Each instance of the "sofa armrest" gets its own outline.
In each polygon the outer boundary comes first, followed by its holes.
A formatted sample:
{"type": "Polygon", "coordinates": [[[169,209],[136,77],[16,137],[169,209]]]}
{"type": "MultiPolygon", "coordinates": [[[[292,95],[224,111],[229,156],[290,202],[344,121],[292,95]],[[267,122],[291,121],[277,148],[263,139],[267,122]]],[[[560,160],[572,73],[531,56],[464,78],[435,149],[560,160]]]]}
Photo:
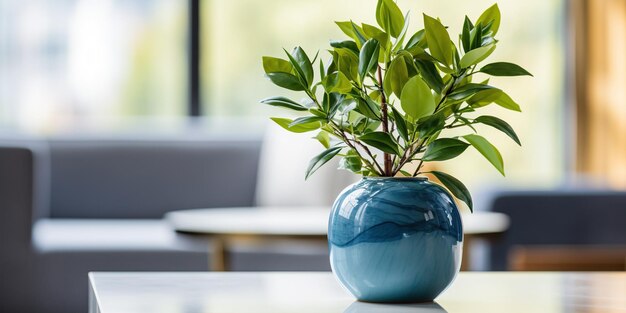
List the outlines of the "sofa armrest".
{"type": "MultiPolygon", "coordinates": [[[[23,147],[0,147],[0,245],[4,253],[11,251],[22,250],[25,246],[30,248],[31,230],[33,218],[34,160],[34,155],[31,149],[23,147]]],[[[5,259],[2,252],[0,254],[0,261],[5,259]]]]}
{"type": "Polygon", "coordinates": [[[0,146],[0,282],[0,312],[9,312],[21,310],[32,302],[35,283],[35,271],[31,238],[35,182],[34,175],[34,154],[31,149],[23,147],[16,147],[0,146]]]}

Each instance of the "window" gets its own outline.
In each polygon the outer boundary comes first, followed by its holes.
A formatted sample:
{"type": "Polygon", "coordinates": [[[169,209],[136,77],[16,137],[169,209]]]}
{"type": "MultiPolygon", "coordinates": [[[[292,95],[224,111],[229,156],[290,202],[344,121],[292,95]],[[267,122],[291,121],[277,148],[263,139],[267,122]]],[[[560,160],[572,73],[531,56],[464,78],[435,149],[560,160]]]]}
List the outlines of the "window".
{"type": "MultiPolygon", "coordinates": [[[[523,113],[503,112],[495,106],[490,109],[504,115],[518,132],[523,144],[521,149],[505,136],[492,129],[485,128],[480,130],[500,148],[504,158],[508,179],[504,180],[478,153],[470,149],[459,162],[445,162],[440,164],[472,187],[488,182],[497,184],[511,182],[537,187],[535,183],[550,184],[559,181],[565,168],[562,161],[564,146],[562,133],[564,110],[563,90],[564,80],[563,76],[565,59],[562,38],[563,0],[528,0],[524,1],[499,1],[503,22],[499,35],[501,43],[491,59],[512,61],[522,65],[534,74],[535,78],[492,78],[493,83],[503,88],[523,106],[523,113]]],[[[257,104],[261,98],[286,93],[264,79],[260,60],[262,55],[282,55],[282,46],[288,50],[299,44],[311,55],[319,49],[322,57],[327,60],[328,54],[324,51],[330,39],[339,39],[345,37],[332,22],[349,19],[375,24],[374,10],[377,1],[295,0],[274,0],[270,1],[244,0],[231,1],[205,0],[202,13],[203,29],[203,84],[205,112],[213,116],[245,115],[265,118],[271,114],[281,114],[257,104]]],[[[476,20],[482,11],[493,4],[494,0],[478,0],[471,3],[453,0],[423,1],[397,0],[402,9],[411,11],[411,27],[422,27],[421,12],[440,17],[444,23],[450,23],[450,34],[458,34],[465,14],[476,20]]],[[[295,95],[296,100],[303,97],[295,95]]]]}
{"type": "Polygon", "coordinates": [[[0,0],[0,120],[1,124],[31,131],[46,132],[95,123],[107,124],[116,123],[127,117],[148,116],[183,116],[186,111],[186,78],[187,2],[175,0],[76,0],[56,1],[34,0],[30,1],[0,0]]]}
{"type": "MultiPolygon", "coordinates": [[[[173,0],[96,0],[32,1],[0,0],[0,124],[22,129],[46,132],[97,124],[107,127],[128,119],[185,117],[188,113],[189,93],[189,1],[173,0]]],[[[320,49],[321,58],[327,59],[326,49],[329,40],[344,37],[332,21],[350,19],[375,24],[374,11],[377,1],[295,0],[197,0],[200,4],[200,33],[202,114],[212,117],[246,117],[254,121],[264,121],[275,112],[257,103],[260,99],[285,92],[263,79],[261,55],[282,55],[282,49],[300,45],[310,54],[320,49]]],[[[565,168],[562,161],[564,148],[562,129],[564,123],[563,76],[565,59],[562,38],[563,0],[529,0],[524,1],[499,1],[504,20],[499,35],[501,42],[493,57],[520,63],[534,74],[534,78],[492,78],[494,83],[506,89],[513,98],[523,105],[523,113],[503,112],[522,138],[524,148],[519,148],[505,136],[491,129],[484,129],[486,136],[501,148],[510,180],[503,181],[475,151],[463,155],[464,162],[441,163],[472,187],[482,182],[553,183],[560,179],[565,168]]],[[[471,4],[452,0],[426,1],[397,0],[402,8],[412,10],[412,27],[421,27],[421,11],[440,18],[450,26],[452,35],[458,33],[465,13],[474,19],[495,0],[475,0],[471,4]]]]}

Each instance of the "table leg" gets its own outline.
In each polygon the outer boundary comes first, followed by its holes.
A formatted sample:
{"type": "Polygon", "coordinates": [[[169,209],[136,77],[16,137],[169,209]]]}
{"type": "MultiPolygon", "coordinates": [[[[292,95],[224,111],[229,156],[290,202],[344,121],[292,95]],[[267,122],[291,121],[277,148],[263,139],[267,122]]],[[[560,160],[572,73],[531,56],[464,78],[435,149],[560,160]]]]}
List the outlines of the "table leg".
{"type": "Polygon", "coordinates": [[[471,236],[465,235],[463,247],[462,252],[462,258],[461,269],[462,271],[466,271],[471,269],[470,263],[471,263],[470,257],[473,240],[473,236],[471,236]]]}
{"type": "Polygon", "coordinates": [[[224,238],[216,236],[212,241],[212,252],[209,267],[211,271],[228,271],[228,253],[229,253],[227,245],[227,240],[224,238]]]}

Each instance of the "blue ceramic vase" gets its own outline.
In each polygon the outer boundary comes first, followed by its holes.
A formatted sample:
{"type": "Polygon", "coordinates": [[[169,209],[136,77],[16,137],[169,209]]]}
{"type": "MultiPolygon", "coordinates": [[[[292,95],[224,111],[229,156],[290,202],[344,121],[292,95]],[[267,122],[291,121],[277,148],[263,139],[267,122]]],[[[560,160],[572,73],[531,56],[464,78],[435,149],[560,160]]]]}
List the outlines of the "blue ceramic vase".
{"type": "Polygon", "coordinates": [[[425,178],[363,178],[362,180],[346,188],[336,199],[330,216],[328,233],[331,265],[334,274],[343,285],[348,290],[360,301],[375,302],[404,303],[433,301],[454,279],[460,268],[463,236],[461,219],[455,203],[449,193],[438,185],[430,182],[425,178]]]}

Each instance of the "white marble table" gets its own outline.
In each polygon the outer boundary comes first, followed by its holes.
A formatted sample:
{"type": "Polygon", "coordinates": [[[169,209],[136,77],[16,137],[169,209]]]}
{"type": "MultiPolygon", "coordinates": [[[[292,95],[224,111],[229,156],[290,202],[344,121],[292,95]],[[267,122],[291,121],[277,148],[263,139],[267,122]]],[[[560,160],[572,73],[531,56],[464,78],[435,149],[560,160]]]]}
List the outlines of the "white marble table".
{"type": "MultiPolygon", "coordinates": [[[[197,209],[176,211],[166,214],[165,218],[175,230],[184,233],[207,236],[212,240],[213,252],[210,266],[213,271],[223,271],[228,269],[228,256],[229,246],[237,241],[246,240],[264,241],[278,239],[326,241],[330,207],[246,207],[244,208],[225,208],[197,209]]],[[[464,233],[466,237],[464,253],[468,251],[472,238],[489,236],[502,233],[508,229],[509,219],[505,214],[490,212],[476,212],[472,214],[462,214],[464,233]]],[[[470,259],[464,255],[464,260],[470,259]]],[[[466,262],[463,268],[467,268],[466,262]]]]}
{"type": "Polygon", "coordinates": [[[292,313],[446,313],[503,313],[550,313],[585,312],[626,313],[626,273],[460,273],[453,285],[440,296],[435,303],[415,305],[384,305],[355,302],[353,298],[338,285],[331,273],[271,273],[90,273],[90,313],[249,313],[253,312],[292,313]]]}

